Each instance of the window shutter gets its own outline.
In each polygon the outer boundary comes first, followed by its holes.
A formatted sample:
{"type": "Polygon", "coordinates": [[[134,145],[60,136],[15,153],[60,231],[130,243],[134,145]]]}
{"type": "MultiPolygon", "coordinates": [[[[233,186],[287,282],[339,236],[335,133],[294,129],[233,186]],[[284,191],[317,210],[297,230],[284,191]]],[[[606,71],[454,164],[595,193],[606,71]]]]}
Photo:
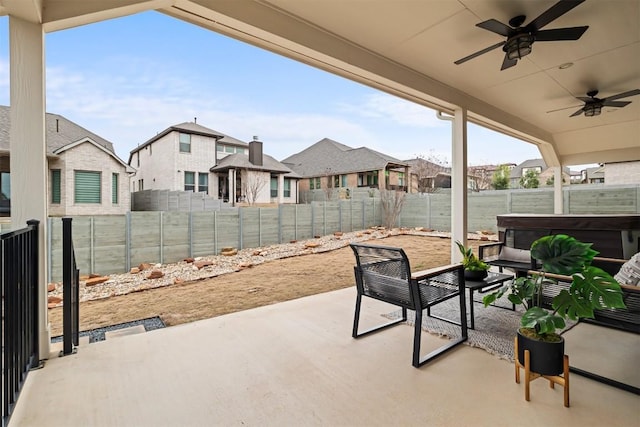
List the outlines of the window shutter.
{"type": "Polygon", "coordinates": [[[75,171],[75,186],[74,190],[75,196],[75,203],[92,203],[101,204],[101,176],[100,172],[86,171],[75,171]]]}
{"type": "Polygon", "coordinates": [[[112,177],[112,204],[118,204],[118,174],[113,172],[112,177]]]}
{"type": "Polygon", "coordinates": [[[54,170],[51,170],[51,204],[61,204],[61,171],[58,169],[54,170]]]}

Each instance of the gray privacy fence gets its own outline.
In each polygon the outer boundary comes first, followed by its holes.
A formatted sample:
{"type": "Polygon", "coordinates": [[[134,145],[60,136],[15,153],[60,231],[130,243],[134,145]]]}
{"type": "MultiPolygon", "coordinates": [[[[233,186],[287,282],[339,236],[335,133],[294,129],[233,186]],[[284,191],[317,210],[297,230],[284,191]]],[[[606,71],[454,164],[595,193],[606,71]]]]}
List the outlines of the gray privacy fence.
{"type": "Polygon", "coordinates": [[[174,211],[183,212],[220,210],[230,206],[229,204],[200,192],[160,190],[144,190],[131,193],[131,211],[174,211]]]}
{"type": "MultiPolygon", "coordinates": [[[[72,222],[77,264],[82,274],[93,273],[101,274],[122,273],[143,262],[154,263],[176,262],[185,258],[218,254],[223,247],[249,248],[306,239],[339,231],[348,232],[382,224],[382,214],[379,197],[365,198],[272,207],[249,207],[197,212],[130,212],[125,215],[83,216],[74,217],[72,222]]],[[[495,216],[508,213],[553,213],[553,191],[549,189],[532,190],[510,190],[470,193],[468,203],[468,230],[497,230],[495,216]]],[[[640,185],[621,186],[583,186],[567,187],[564,194],[565,212],[574,214],[640,213],[640,185]]],[[[397,225],[403,227],[424,227],[442,231],[450,231],[450,193],[439,193],[407,196],[397,225]]],[[[49,279],[57,282],[61,276],[61,218],[49,218],[49,279]]]]}

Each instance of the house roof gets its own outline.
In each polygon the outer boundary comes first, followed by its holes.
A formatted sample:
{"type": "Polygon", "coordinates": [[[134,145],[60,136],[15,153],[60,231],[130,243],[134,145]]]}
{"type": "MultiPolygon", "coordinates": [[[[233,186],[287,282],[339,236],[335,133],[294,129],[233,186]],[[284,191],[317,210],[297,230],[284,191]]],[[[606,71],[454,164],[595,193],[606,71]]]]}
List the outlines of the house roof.
{"type": "Polygon", "coordinates": [[[407,163],[387,155],[365,147],[353,148],[330,139],[324,138],[300,152],[281,161],[302,177],[312,177],[325,175],[329,172],[333,174],[342,174],[373,170],[380,170],[390,165],[401,167],[408,166],[407,163]]]}
{"type": "MultiPolygon", "coordinates": [[[[542,159],[528,159],[513,168],[510,173],[510,179],[520,179],[522,176],[522,170],[525,168],[529,168],[540,167],[543,173],[547,168],[546,162],[542,159]]],[[[563,173],[570,174],[570,169],[567,167],[563,167],[563,173]]]]}
{"type": "Polygon", "coordinates": [[[248,147],[248,143],[242,141],[218,131],[214,130],[193,122],[186,122],[174,125],[167,128],[142,144],[130,151],[129,162],[130,164],[133,154],[139,151],[157,140],[174,131],[210,137],[215,139],[225,144],[230,145],[241,146],[245,148],[248,147]]]}
{"type": "Polygon", "coordinates": [[[218,164],[209,169],[212,172],[222,172],[227,171],[230,169],[245,169],[259,171],[283,173],[288,177],[295,178],[301,178],[297,174],[288,167],[275,159],[269,155],[263,154],[263,165],[256,165],[250,162],[247,155],[238,153],[226,156],[218,161],[218,164]]]}
{"type": "Polygon", "coordinates": [[[110,151],[105,147],[99,144],[93,140],[89,137],[86,137],[73,142],[54,150],[53,154],[58,155],[70,150],[79,145],[86,143],[90,144],[94,146],[98,149],[105,152],[105,153],[113,158],[124,167],[127,173],[131,173],[136,172],[134,168],[127,164],[114,153],[115,152],[110,151]]]}
{"type": "MultiPolygon", "coordinates": [[[[46,113],[45,119],[46,131],[46,135],[47,155],[54,155],[55,151],[69,144],[88,138],[95,144],[102,147],[108,151],[115,155],[112,143],[107,140],[84,128],[58,114],[46,113]]],[[[0,151],[9,152],[10,148],[9,135],[11,125],[10,122],[10,107],[6,106],[0,106],[0,151]]]]}

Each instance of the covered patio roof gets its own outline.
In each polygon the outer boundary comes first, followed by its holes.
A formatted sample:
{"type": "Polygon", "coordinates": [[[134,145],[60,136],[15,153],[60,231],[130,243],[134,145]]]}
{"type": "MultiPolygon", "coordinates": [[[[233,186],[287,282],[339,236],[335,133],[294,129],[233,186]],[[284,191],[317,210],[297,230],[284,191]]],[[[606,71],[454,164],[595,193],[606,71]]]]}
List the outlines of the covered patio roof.
{"type": "Polygon", "coordinates": [[[525,25],[556,4],[557,0],[527,1],[469,0],[447,1],[328,1],[268,0],[116,0],[96,2],[79,2],[63,0],[5,0],[0,7],[0,15],[7,14],[35,23],[42,23],[45,31],[54,31],[153,9],[427,106],[445,112],[460,108],[467,109],[469,120],[537,145],[548,166],[640,160],[640,97],[620,99],[633,102],[623,108],[606,107],[598,117],[569,116],[584,105],[577,97],[586,97],[587,91],[598,90],[601,98],[640,88],[640,0],[618,0],[614,3],[586,0],[546,25],[544,29],[584,26],[590,27],[578,41],[535,42],[531,54],[520,59],[516,66],[500,71],[504,53],[500,47],[457,66],[454,61],[505,40],[501,35],[476,27],[478,23],[491,19],[506,23],[516,15],[526,15],[525,25]]]}

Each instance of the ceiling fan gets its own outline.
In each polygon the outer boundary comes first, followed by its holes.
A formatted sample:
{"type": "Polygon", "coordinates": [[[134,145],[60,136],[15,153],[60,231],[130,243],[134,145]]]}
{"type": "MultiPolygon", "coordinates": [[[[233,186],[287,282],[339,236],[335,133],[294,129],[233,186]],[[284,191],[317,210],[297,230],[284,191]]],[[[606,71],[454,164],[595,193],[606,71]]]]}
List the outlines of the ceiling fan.
{"type": "Polygon", "coordinates": [[[517,65],[517,60],[531,53],[534,41],[545,41],[578,40],[588,28],[588,26],[561,28],[541,31],[543,27],[585,1],[586,0],[561,0],[524,27],[522,25],[526,19],[526,15],[518,15],[509,20],[509,26],[493,19],[476,24],[476,26],[500,35],[506,37],[506,40],[486,48],[454,62],[458,65],[502,46],[505,54],[501,70],[517,65]]]}
{"type": "Polygon", "coordinates": [[[583,112],[586,117],[600,116],[603,107],[616,107],[621,108],[626,106],[632,102],[630,101],[615,101],[618,99],[638,95],[640,94],[640,89],[633,90],[621,93],[601,99],[596,97],[598,90],[594,90],[587,92],[587,97],[577,97],[577,99],[585,102],[584,106],[572,114],[570,117],[580,116],[583,112]]]}

